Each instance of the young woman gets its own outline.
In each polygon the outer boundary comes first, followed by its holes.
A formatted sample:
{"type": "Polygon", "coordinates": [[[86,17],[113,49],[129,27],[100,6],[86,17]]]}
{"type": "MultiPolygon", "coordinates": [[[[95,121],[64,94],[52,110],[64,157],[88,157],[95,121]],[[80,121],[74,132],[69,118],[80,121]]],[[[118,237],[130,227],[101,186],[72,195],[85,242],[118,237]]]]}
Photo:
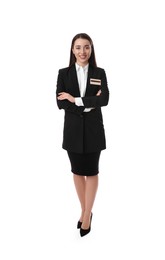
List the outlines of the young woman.
{"type": "Polygon", "coordinates": [[[71,166],[75,186],[81,207],[81,213],[80,218],[77,224],[77,228],[80,228],[80,235],[83,236],[87,235],[91,231],[92,210],[98,186],[99,161],[101,151],[106,149],[106,142],[101,107],[107,105],[109,100],[109,93],[106,76],[104,69],[97,67],[93,42],[89,35],[83,33],[79,33],[73,39],[71,45],[69,67],[61,69],[59,71],[57,82],[57,104],[60,109],[64,109],[65,113],[64,121],[63,142],[62,147],[67,151],[71,166]]]}

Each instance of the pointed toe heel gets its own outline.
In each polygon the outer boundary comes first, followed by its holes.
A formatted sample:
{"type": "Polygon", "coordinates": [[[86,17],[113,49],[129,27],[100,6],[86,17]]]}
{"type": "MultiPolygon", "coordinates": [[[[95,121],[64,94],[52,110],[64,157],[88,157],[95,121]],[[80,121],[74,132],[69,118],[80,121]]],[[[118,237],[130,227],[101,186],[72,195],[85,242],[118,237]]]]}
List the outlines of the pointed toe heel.
{"type": "Polygon", "coordinates": [[[80,229],[82,224],[81,220],[80,222],[79,220],[77,224],[77,229],[80,229]]]}
{"type": "Polygon", "coordinates": [[[80,236],[82,237],[88,234],[91,230],[91,225],[93,213],[91,213],[90,224],[89,228],[87,229],[80,228],[80,236]]]}
{"type": "Polygon", "coordinates": [[[84,229],[80,228],[80,233],[81,237],[85,236],[86,235],[90,232],[91,229],[90,228],[86,229],[84,229]]]}

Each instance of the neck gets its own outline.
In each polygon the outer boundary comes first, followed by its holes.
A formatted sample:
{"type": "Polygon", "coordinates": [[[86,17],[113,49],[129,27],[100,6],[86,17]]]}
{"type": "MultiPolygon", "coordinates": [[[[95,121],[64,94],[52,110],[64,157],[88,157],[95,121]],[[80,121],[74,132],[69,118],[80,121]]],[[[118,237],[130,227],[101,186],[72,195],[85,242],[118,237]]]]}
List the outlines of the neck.
{"type": "Polygon", "coordinates": [[[84,67],[88,64],[88,62],[84,63],[75,62],[79,65],[79,66],[84,67]]]}

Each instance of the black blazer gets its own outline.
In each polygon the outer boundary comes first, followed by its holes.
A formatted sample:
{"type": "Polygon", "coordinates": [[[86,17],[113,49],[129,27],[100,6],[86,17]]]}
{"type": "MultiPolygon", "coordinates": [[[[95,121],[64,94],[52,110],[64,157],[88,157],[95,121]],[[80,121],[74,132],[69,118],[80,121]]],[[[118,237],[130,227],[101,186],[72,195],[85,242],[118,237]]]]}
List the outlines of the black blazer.
{"type": "MultiPolygon", "coordinates": [[[[77,106],[67,100],[57,101],[58,108],[65,110],[64,122],[63,137],[63,143],[62,145],[63,149],[77,153],[89,153],[99,151],[105,149],[106,145],[105,134],[101,109],[102,106],[107,106],[109,99],[109,93],[105,71],[101,68],[89,66],[88,70],[88,74],[86,91],[85,95],[82,99],[84,106],[77,106]],[[85,108],[89,108],[90,107],[96,108],[88,112],[83,112],[85,108]],[[95,96],[100,88],[101,90],[101,96],[95,96]],[[95,79],[100,79],[99,84],[95,83],[95,79]],[[90,80],[94,78],[94,81],[90,80]]],[[[80,94],[78,82],[75,65],[59,70],[56,93],[57,97],[59,92],[66,92],[70,94],[75,97],[80,97],[80,94]]]]}

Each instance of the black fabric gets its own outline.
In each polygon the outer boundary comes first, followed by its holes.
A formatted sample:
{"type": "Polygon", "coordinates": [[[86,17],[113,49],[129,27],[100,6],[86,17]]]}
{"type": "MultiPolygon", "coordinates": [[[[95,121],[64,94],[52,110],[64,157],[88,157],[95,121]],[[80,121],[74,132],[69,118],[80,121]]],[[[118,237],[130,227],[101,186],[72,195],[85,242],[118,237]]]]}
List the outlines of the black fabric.
{"type": "Polygon", "coordinates": [[[92,153],[86,153],[80,154],[68,151],[67,150],[71,165],[71,171],[75,174],[85,176],[93,176],[98,174],[99,172],[99,165],[100,151],[92,153]]]}
{"type": "MultiPolygon", "coordinates": [[[[105,135],[104,126],[101,108],[103,106],[107,106],[109,98],[109,93],[106,76],[104,70],[100,68],[94,68],[89,66],[88,74],[87,85],[85,96],[83,99],[84,106],[77,106],[67,100],[57,100],[57,104],[60,109],[64,109],[65,113],[64,114],[63,142],[62,145],[63,149],[77,153],[91,153],[106,149],[106,142],[105,135]],[[100,86],[89,83],[91,79],[97,79],[101,81],[101,85],[100,86]],[[93,107],[96,108],[87,113],[83,112],[85,108],[89,107],[93,107]],[[97,92],[101,89],[101,96],[96,96],[97,92]]],[[[75,65],[70,68],[61,69],[58,76],[56,93],[64,92],[68,93],[75,97],[80,97],[78,82],[76,72],[75,65]]]]}

